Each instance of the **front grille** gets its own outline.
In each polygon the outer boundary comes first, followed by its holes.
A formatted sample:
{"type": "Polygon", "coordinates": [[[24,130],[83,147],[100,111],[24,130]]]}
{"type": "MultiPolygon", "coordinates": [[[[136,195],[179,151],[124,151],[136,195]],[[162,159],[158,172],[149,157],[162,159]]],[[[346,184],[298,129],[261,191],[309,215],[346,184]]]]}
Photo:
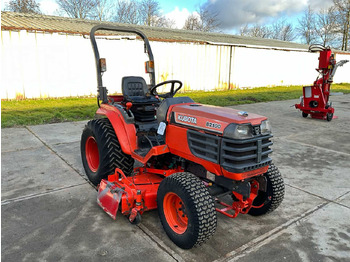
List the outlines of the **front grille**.
{"type": "Polygon", "coordinates": [[[188,143],[189,147],[193,155],[215,163],[219,163],[220,143],[220,139],[218,136],[201,133],[196,131],[189,130],[187,131],[188,143]]]}
{"type": "Polygon", "coordinates": [[[273,143],[270,139],[273,135],[266,135],[249,139],[241,140],[236,140],[224,138],[222,139],[220,163],[224,169],[230,172],[238,173],[245,172],[259,168],[270,164],[272,159],[267,156],[273,151],[269,148],[273,143]]]}
{"type": "Polygon", "coordinates": [[[223,138],[215,135],[211,135],[191,130],[187,131],[188,144],[192,154],[198,157],[221,165],[227,172],[240,173],[245,172],[269,165],[272,160],[268,156],[273,150],[269,148],[273,143],[270,139],[273,135],[262,135],[249,139],[233,139],[223,138]]]}

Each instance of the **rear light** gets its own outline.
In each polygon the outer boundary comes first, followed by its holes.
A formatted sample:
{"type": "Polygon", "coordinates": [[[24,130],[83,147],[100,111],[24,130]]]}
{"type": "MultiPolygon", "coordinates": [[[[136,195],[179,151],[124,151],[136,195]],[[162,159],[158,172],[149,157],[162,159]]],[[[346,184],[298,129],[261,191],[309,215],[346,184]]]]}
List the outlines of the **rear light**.
{"type": "Polygon", "coordinates": [[[154,61],[146,61],[145,64],[145,72],[148,73],[153,73],[154,71],[154,61]]]}

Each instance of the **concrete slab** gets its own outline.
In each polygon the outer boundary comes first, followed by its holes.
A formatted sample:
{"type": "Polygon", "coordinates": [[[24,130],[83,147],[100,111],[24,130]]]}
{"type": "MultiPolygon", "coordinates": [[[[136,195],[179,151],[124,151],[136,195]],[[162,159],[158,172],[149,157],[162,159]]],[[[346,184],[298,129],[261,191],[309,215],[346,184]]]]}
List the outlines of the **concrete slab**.
{"type": "Polygon", "coordinates": [[[242,262],[249,261],[298,261],[302,262],[309,261],[350,261],[350,227],[348,218],[350,217],[350,209],[333,203],[330,203],[294,224],[290,227],[277,234],[272,238],[268,239],[257,246],[253,247],[230,259],[222,260],[223,261],[238,261],[242,262]]]}
{"type": "Polygon", "coordinates": [[[53,193],[23,201],[2,205],[2,241],[1,252],[3,261],[107,261],[175,261],[172,256],[165,252],[142,231],[136,226],[130,224],[124,216],[115,221],[102,211],[96,202],[96,191],[89,185],[85,184],[53,193]]]}
{"type": "Polygon", "coordinates": [[[67,143],[80,141],[82,131],[87,121],[80,121],[78,122],[71,122],[51,124],[45,125],[30,126],[27,128],[37,135],[42,141],[48,145],[52,145],[62,143],[67,143]]]}
{"type": "Polygon", "coordinates": [[[285,199],[281,206],[272,213],[265,216],[255,217],[248,215],[239,215],[236,219],[231,219],[218,213],[218,219],[217,230],[214,236],[200,247],[189,250],[183,250],[177,247],[166,235],[159,220],[157,211],[148,212],[143,215],[142,227],[146,228],[159,238],[164,246],[167,246],[173,250],[185,261],[212,261],[224,257],[228,253],[265,234],[267,234],[275,228],[280,226],[312,209],[325,202],[321,199],[287,186],[286,191],[285,199]]]}
{"type": "Polygon", "coordinates": [[[2,153],[1,180],[1,189],[2,201],[34,194],[46,192],[55,189],[67,186],[77,185],[75,184],[87,183],[75,171],[66,165],[59,157],[44,146],[33,149],[28,149],[20,151],[2,153]]]}
{"type": "MultiPolygon", "coordinates": [[[[288,136],[288,140],[290,140],[310,145],[312,140],[312,146],[315,146],[340,152],[347,153],[350,159],[350,130],[347,128],[336,128],[333,126],[331,126],[327,129],[315,129],[311,131],[307,131],[288,136]]],[[[350,126],[350,121],[348,121],[346,125],[350,126]]]]}
{"type": "Polygon", "coordinates": [[[42,143],[30,132],[25,128],[7,128],[1,130],[1,151],[4,152],[16,151],[26,149],[36,148],[42,146],[42,143]]]}
{"type": "Polygon", "coordinates": [[[80,147],[80,141],[78,142],[64,143],[52,145],[51,148],[55,153],[66,161],[70,166],[76,170],[79,174],[87,179],[87,177],[84,170],[81,158],[80,147]]]}
{"type": "Polygon", "coordinates": [[[334,200],[349,191],[350,185],[350,181],[346,175],[346,171],[350,169],[349,155],[326,150],[314,146],[297,143],[284,138],[275,138],[274,151],[275,153],[271,156],[283,175],[286,183],[300,189],[330,200],[334,200]]]}

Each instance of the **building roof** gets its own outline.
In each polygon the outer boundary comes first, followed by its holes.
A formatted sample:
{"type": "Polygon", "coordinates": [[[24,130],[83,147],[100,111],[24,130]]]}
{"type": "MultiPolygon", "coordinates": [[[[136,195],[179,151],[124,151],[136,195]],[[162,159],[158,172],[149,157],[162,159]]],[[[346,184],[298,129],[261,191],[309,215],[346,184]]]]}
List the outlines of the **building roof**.
{"type": "MultiPolygon", "coordinates": [[[[212,33],[174,29],[135,25],[124,24],[109,22],[103,22],[104,24],[115,25],[122,25],[136,28],[144,32],[144,33],[150,40],[155,41],[180,42],[190,42],[206,44],[228,45],[275,49],[294,50],[307,50],[309,46],[301,44],[277,40],[241,36],[219,33],[212,33]]],[[[64,17],[23,13],[5,12],[1,11],[1,26],[2,30],[20,30],[64,33],[73,34],[80,34],[84,35],[88,34],[93,26],[102,23],[94,20],[77,19],[64,17]]]]}

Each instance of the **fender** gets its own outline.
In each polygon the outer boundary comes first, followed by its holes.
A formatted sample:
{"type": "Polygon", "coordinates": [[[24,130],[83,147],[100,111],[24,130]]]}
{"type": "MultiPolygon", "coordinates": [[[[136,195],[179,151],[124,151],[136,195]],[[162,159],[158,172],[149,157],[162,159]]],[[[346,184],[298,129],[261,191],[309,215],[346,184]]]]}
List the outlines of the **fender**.
{"type": "Polygon", "coordinates": [[[126,154],[131,155],[133,151],[137,148],[136,134],[136,130],[134,124],[129,124],[125,123],[123,116],[119,110],[112,106],[107,104],[101,104],[99,109],[97,110],[96,114],[106,116],[111,123],[115,132],[119,142],[122,150],[126,154]]]}

